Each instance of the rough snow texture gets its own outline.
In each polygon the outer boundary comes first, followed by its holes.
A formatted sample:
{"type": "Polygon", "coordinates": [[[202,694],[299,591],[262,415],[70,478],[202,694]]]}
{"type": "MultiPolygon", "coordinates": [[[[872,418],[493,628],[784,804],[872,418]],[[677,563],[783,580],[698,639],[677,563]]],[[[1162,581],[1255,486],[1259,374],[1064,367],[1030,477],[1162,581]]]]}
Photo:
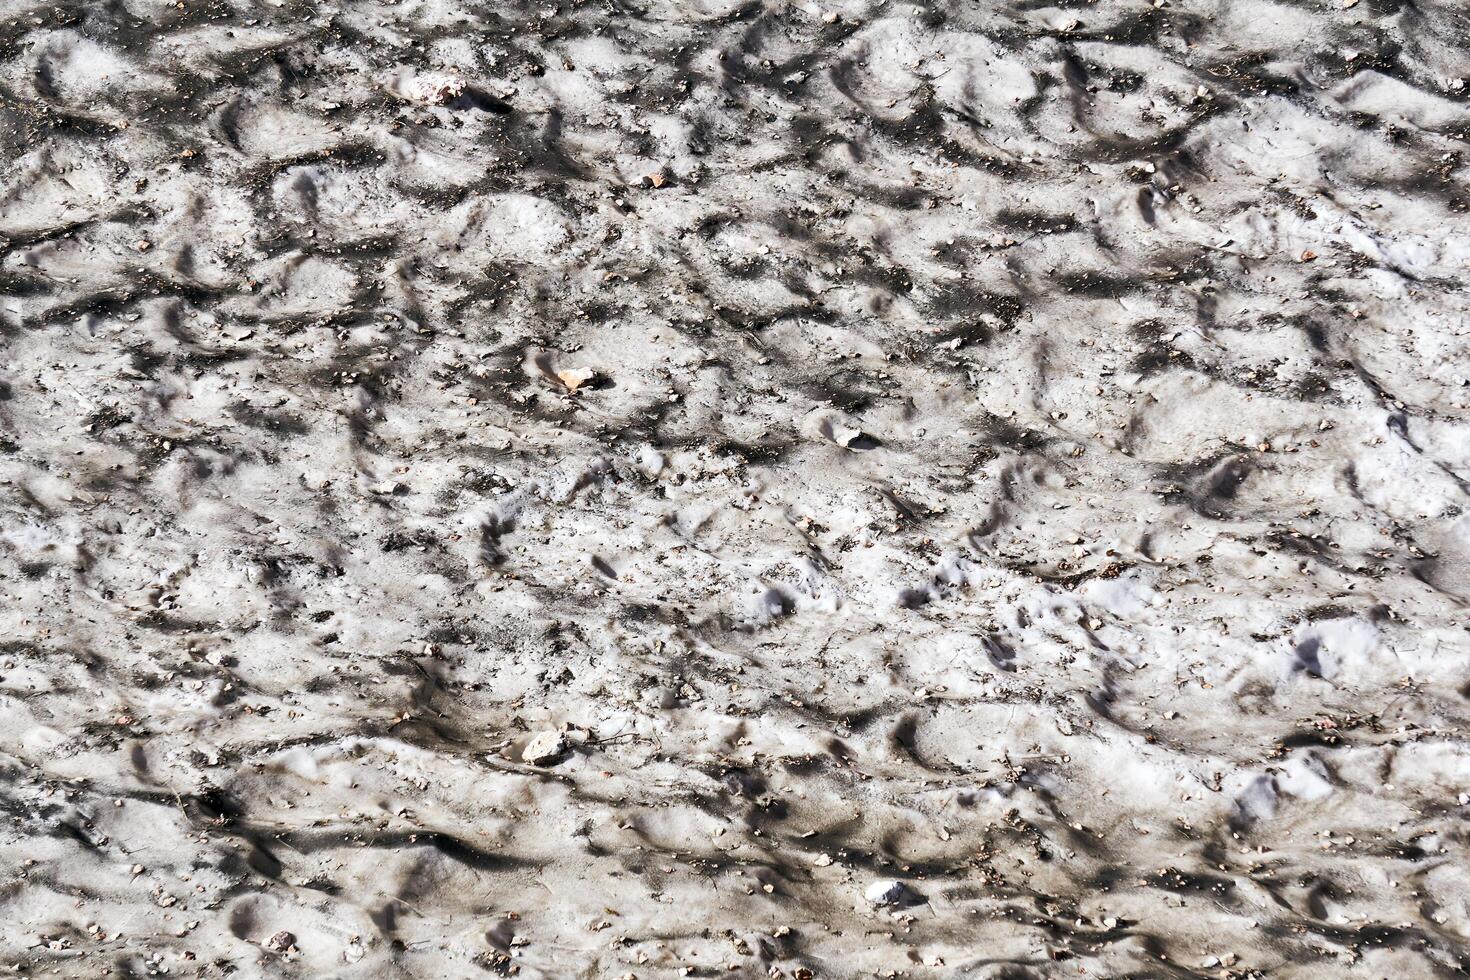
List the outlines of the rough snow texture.
{"type": "Polygon", "coordinates": [[[1439,977],[1463,974],[1470,937],[1470,633],[1470,350],[1466,146],[1470,19],[1461,0],[1110,0],[1101,3],[614,0],[596,2],[0,1],[0,796],[0,965],[60,976],[426,977],[1439,977]],[[865,898],[885,878],[902,882],[901,901],[865,898]]]}

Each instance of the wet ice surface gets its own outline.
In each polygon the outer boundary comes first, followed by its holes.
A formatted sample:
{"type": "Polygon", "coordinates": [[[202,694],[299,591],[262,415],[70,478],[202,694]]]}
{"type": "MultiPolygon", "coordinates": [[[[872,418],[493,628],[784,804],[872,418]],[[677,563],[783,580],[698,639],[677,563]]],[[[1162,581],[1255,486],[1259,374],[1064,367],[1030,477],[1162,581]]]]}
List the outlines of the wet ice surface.
{"type": "Polygon", "coordinates": [[[1452,976],[1468,964],[1470,323],[1466,13],[1454,0],[860,4],[588,3],[7,2],[0,4],[0,332],[0,746],[4,821],[0,963],[59,976],[626,977],[1452,976]]]}

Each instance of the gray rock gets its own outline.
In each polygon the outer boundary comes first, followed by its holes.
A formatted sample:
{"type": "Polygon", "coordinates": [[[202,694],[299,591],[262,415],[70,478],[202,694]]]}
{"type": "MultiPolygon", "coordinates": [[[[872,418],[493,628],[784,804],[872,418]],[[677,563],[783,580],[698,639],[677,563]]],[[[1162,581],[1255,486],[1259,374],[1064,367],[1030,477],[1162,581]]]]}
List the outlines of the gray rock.
{"type": "Polygon", "coordinates": [[[543,731],[533,736],[522,751],[522,760],[529,765],[542,766],[552,764],[567,752],[567,742],[562,733],[551,731],[543,731]]]}
{"type": "Polygon", "coordinates": [[[903,904],[910,898],[912,893],[904,883],[895,879],[878,879],[868,886],[864,894],[867,901],[877,906],[897,906],[903,904]]]}

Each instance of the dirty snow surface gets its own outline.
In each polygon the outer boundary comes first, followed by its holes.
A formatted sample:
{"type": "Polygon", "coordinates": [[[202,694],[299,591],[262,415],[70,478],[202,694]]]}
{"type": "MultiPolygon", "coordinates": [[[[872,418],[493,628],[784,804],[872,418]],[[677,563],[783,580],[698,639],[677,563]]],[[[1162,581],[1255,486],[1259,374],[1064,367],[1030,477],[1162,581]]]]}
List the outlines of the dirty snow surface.
{"type": "Polygon", "coordinates": [[[1470,968],[1470,171],[1470,16],[1461,0],[833,0],[400,0],[0,0],[0,970],[60,977],[627,978],[1452,977],[1470,968]]]}

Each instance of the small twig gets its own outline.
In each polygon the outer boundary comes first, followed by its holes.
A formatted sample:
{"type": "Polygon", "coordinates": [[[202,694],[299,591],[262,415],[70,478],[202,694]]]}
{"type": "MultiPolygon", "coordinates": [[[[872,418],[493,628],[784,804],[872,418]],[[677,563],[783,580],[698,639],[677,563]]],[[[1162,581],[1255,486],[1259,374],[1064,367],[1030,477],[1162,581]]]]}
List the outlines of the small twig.
{"type": "Polygon", "coordinates": [[[589,740],[588,745],[602,745],[624,737],[631,737],[635,738],[639,737],[637,731],[626,731],[608,737],[589,740]]]}

